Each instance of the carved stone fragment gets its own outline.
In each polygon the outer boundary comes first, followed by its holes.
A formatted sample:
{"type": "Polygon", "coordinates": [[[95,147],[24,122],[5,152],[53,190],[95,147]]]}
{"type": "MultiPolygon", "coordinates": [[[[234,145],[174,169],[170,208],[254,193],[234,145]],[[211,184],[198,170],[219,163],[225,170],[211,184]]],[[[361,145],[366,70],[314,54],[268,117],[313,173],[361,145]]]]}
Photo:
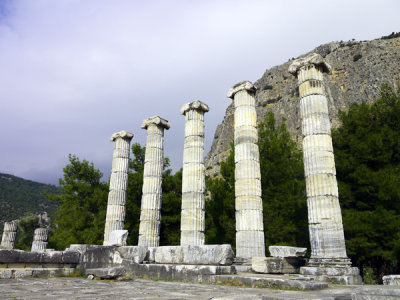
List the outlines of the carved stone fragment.
{"type": "Polygon", "coordinates": [[[35,228],[34,235],[31,250],[31,252],[44,252],[47,247],[48,236],[49,230],[48,228],[37,228],[36,230],[35,228]]]}
{"type": "Polygon", "coordinates": [[[13,249],[14,247],[17,231],[18,226],[18,222],[19,221],[15,220],[14,221],[6,222],[4,223],[4,227],[0,249],[13,249]]]}

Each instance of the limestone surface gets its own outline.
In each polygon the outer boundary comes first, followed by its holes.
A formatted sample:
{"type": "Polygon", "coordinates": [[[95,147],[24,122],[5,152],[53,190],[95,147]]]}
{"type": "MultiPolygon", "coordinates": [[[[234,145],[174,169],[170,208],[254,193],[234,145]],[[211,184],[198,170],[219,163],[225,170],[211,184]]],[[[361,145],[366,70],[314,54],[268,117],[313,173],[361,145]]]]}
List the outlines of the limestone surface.
{"type": "Polygon", "coordinates": [[[304,257],[307,251],[307,248],[294,247],[284,246],[269,246],[269,251],[272,257],[304,257]]]}
{"type": "Polygon", "coordinates": [[[105,268],[87,269],[85,271],[85,275],[93,275],[102,279],[115,279],[124,275],[126,271],[124,267],[120,266],[118,267],[105,268]]]}
{"type": "Polygon", "coordinates": [[[252,257],[252,270],[258,273],[275,274],[298,274],[300,271],[300,267],[305,265],[305,259],[297,257],[289,257],[285,258],[281,257],[252,257]]]}
{"type": "Polygon", "coordinates": [[[13,249],[14,247],[17,231],[18,226],[18,222],[19,221],[15,220],[14,221],[6,222],[4,223],[4,227],[0,249],[13,249]]]}
{"type": "Polygon", "coordinates": [[[111,232],[109,237],[109,241],[108,245],[113,246],[126,246],[126,242],[128,235],[128,230],[115,230],[111,232]]]}
{"type": "Polygon", "coordinates": [[[205,241],[204,231],[205,229],[205,215],[204,211],[205,207],[204,199],[205,183],[204,150],[204,113],[209,111],[209,107],[204,103],[198,100],[186,104],[180,109],[181,114],[185,116],[185,134],[183,160],[182,191],[181,229],[181,245],[203,245],[205,241]]]}
{"type": "Polygon", "coordinates": [[[399,286],[400,284],[400,275],[385,275],[387,276],[383,276],[383,284],[386,285],[395,285],[399,286]]]}
{"type": "Polygon", "coordinates": [[[164,129],[169,129],[170,125],[168,121],[157,116],[142,121],[142,128],[147,130],[147,136],[144,168],[142,194],[141,208],[138,246],[155,247],[159,246],[160,233],[159,232],[161,218],[162,190],[162,174],[164,159],[164,129]]]}
{"type": "Polygon", "coordinates": [[[235,155],[235,194],[236,224],[236,256],[245,259],[250,259],[254,256],[260,257],[265,256],[265,249],[261,192],[261,177],[259,159],[257,124],[257,118],[254,95],[256,88],[250,81],[243,81],[233,86],[227,93],[227,97],[232,98],[235,110],[234,115],[234,133],[235,155]]]}
{"type": "Polygon", "coordinates": [[[110,233],[116,230],[123,230],[125,217],[125,209],[128,174],[128,168],[130,148],[130,144],[133,134],[126,131],[120,131],[112,135],[110,139],[111,141],[115,142],[114,147],[112,165],[112,169],[110,179],[110,189],[108,197],[105,228],[104,239],[103,245],[109,245],[110,241],[110,233]]]}
{"type": "Polygon", "coordinates": [[[185,246],[167,246],[157,247],[155,251],[155,262],[162,264],[178,264],[201,265],[231,265],[233,261],[234,254],[230,245],[225,244],[223,245],[207,245],[185,246]]]}

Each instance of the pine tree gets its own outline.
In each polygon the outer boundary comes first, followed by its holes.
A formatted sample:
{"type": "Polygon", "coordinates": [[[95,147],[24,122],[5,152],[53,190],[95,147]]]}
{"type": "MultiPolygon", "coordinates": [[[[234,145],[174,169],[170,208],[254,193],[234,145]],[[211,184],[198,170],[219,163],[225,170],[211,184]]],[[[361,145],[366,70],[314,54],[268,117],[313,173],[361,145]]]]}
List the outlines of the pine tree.
{"type": "Polygon", "coordinates": [[[100,181],[103,174],[97,169],[95,169],[93,164],[85,160],[81,161],[75,155],[69,155],[69,163],[63,170],[63,179],[59,179],[60,188],[62,192],[60,195],[52,194],[48,194],[46,197],[51,200],[57,201],[60,205],[54,215],[49,240],[49,246],[61,250],[67,247],[71,244],[81,243],[92,244],[101,244],[103,240],[104,229],[108,189],[108,184],[100,181]]]}
{"type": "Polygon", "coordinates": [[[340,112],[341,127],[333,131],[332,135],[334,147],[340,198],[345,232],[347,252],[354,264],[358,266],[362,271],[364,267],[371,267],[378,281],[386,274],[400,272],[400,137],[400,89],[394,90],[387,85],[382,85],[380,92],[380,96],[373,105],[363,103],[359,105],[352,105],[347,112],[340,112]]]}
{"type": "Polygon", "coordinates": [[[283,119],[280,125],[276,125],[274,114],[269,110],[264,119],[259,125],[259,141],[261,176],[263,205],[265,241],[267,246],[274,245],[309,246],[307,214],[307,206],[305,188],[304,170],[302,156],[295,143],[290,136],[283,119]]]}

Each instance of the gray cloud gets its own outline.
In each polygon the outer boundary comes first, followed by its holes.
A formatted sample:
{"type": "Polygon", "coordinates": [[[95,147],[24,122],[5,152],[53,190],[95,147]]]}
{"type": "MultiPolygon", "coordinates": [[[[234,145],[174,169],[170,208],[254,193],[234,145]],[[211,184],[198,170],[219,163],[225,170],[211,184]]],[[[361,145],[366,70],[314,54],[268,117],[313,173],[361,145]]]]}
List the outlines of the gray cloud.
{"type": "Polygon", "coordinates": [[[135,133],[134,141],[144,145],[146,132],[139,128],[142,120],[158,114],[171,122],[171,129],[165,133],[165,155],[170,157],[175,171],[181,167],[184,127],[184,119],[179,113],[179,109],[185,103],[198,98],[210,106],[210,112],[206,114],[206,145],[209,150],[216,126],[221,122],[229,102],[224,93],[234,84],[245,79],[256,81],[266,69],[306,52],[320,44],[336,40],[363,40],[377,38],[400,29],[399,1],[152,1],[49,1],[4,1],[0,6],[0,102],[1,106],[0,135],[2,140],[0,150],[0,171],[43,182],[57,183],[70,152],[92,162],[105,173],[105,180],[109,176],[113,145],[108,139],[113,133],[124,129],[135,133]]]}

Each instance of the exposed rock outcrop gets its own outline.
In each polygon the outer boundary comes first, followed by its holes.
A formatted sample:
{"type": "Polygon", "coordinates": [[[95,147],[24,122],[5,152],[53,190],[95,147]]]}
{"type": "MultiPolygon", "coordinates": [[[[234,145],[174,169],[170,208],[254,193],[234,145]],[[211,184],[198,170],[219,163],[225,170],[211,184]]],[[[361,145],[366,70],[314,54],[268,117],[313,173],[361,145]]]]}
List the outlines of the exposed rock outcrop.
{"type": "MultiPolygon", "coordinates": [[[[389,39],[379,39],[368,41],[331,42],[320,46],[306,54],[298,57],[302,57],[312,52],[320,54],[332,66],[332,72],[324,78],[332,127],[338,127],[339,123],[338,116],[338,111],[347,109],[353,103],[360,103],[364,101],[371,104],[379,94],[379,88],[384,82],[394,86],[400,84],[400,37],[389,39]]],[[[287,71],[292,60],[281,65],[273,67],[265,71],[264,75],[254,84],[257,88],[256,97],[257,112],[258,120],[262,120],[268,110],[272,110],[278,122],[284,117],[289,131],[301,148],[301,131],[299,111],[299,95],[295,78],[287,71]]],[[[227,109],[223,122],[217,127],[211,149],[206,158],[206,175],[217,176],[219,172],[219,163],[228,156],[230,149],[230,144],[233,140],[233,108],[231,104],[227,109]]]]}

